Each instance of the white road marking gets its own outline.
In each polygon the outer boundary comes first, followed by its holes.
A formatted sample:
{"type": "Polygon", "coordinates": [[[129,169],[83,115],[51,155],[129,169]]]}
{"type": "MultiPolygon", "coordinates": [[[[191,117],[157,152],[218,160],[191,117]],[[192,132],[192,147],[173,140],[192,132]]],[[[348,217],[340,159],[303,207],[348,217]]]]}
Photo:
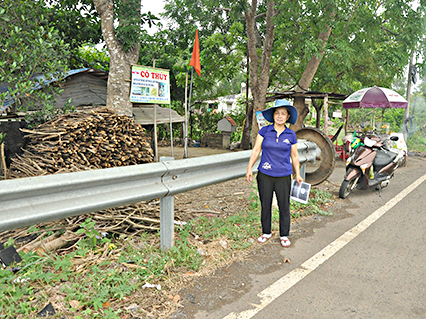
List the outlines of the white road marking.
{"type": "Polygon", "coordinates": [[[260,301],[260,305],[252,305],[256,308],[237,313],[233,312],[227,315],[224,319],[250,319],[284,293],[304,278],[360,234],[398,203],[413,190],[426,180],[426,173],[380,208],[375,211],[361,222],[338,238],[302,264],[301,268],[297,268],[281,278],[258,294],[260,301]]]}

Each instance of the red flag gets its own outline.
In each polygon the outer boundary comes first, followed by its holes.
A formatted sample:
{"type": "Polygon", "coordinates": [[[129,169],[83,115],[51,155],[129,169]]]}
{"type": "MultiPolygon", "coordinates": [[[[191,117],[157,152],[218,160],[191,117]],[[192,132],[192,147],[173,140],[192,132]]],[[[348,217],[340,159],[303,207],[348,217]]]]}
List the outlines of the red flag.
{"type": "Polygon", "coordinates": [[[194,44],[193,51],[191,59],[189,65],[194,67],[195,70],[201,78],[201,66],[200,62],[199,45],[198,30],[197,28],[194,44]]]}

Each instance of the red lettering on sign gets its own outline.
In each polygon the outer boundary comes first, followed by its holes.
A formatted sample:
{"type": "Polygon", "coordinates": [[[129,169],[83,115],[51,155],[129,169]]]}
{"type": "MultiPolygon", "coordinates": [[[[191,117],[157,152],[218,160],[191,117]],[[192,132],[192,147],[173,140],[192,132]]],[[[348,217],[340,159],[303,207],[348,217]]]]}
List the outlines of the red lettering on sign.
{"type": "Polygon", "coordinates": [[[151,72],[151,75],[152,79],[159,80],[165,80],[163,81],[167,80],[167,74],[159,73],[151,72]]]}

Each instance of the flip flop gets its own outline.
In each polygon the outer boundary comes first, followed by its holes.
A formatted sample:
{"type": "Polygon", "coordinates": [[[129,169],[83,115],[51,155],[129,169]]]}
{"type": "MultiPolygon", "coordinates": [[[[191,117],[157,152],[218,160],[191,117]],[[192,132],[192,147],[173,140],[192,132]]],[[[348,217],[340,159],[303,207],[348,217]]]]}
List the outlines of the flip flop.
{"type": "Polygon", "coordinates": [[[290,240],[286,237],[282,237],[281,239],[280,237],[280,242],[282,247],[289,247],[291,244],[290,240]]]}
{"type": "Polygon", "coordinates": [[[272,236],[270,237],[266,237],[264,233],[263,235],[262,235],[257,239],[258,243],[266,243],[272,236]]]}

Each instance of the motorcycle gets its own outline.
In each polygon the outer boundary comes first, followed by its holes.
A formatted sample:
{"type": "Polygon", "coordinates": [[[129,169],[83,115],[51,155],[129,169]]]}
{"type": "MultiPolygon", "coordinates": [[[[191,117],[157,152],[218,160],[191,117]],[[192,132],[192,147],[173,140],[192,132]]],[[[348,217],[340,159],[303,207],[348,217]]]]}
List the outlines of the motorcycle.
{"type": "MultiPolygon", "coordinates": [[[[379,190],[379,196],[381,196],[381,189],[389,185],[389,181],[394,175],[394,171],[405,162],[405,152],[396,150],[392,151],[386,148],[383,140],[375,136],[364,136],[355,138],[350,145],[351,152],[346,162],[346,173],[339,191],[339,197],[343,199],[348,197],[355,188],[363,190],[373,187],[379,190]]],[[[394,142],[398,141],[399,136],[391,136],[389,139],[394,142]]]]}

